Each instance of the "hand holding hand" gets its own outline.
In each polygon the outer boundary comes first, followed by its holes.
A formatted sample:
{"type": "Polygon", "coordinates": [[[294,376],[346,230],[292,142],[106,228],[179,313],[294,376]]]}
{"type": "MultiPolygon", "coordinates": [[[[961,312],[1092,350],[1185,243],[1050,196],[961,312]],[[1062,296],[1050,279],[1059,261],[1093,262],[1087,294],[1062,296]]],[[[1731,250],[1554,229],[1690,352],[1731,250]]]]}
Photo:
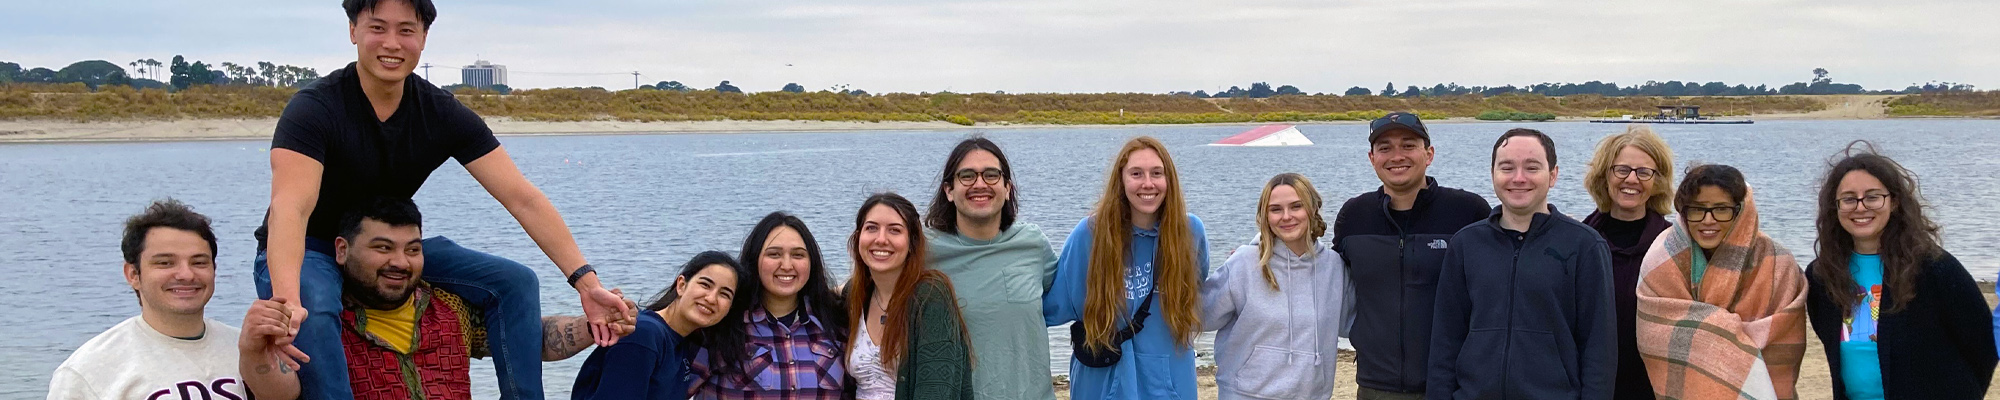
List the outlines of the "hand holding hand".
{"type": "Polygon", "coordinates": [[[310,358],[293,344],[297,332],[296,323],[303,320],[304,309],[282,297],[275,297],[270,300],[257,300],[252,303],[245,316],[239,339],[239,351],[246,357],[267,357],[280,363],[280,369],[297,370],[301,363],[309,362],[310,358]]]}

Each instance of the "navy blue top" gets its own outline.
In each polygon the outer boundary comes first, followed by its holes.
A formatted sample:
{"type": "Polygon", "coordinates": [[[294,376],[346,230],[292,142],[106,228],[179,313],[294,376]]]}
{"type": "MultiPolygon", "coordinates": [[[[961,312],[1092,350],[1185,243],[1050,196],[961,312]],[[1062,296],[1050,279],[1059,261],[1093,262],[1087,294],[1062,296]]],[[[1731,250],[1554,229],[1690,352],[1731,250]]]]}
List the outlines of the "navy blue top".
{"type": "Polygon", "coordinates": [[[680,349],[683,337],[668,327],[664,319],[657,312],[645,312],[640,314],[633,333],[620,339],[616,345],[594,349],[579,371],[571,396],[573,400],[596,399],[626,399],[681,400],[689,398],[690,377],[688,364],[692,359],[693,352],[680,349]]]}

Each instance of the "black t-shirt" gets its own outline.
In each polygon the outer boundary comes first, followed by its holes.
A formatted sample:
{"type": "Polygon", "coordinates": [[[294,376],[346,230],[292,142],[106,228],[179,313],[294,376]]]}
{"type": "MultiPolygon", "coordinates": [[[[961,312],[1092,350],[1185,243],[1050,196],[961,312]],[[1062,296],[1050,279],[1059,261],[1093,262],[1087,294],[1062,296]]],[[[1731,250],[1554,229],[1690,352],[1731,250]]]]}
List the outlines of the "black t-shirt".
{"type": "MultiPolygon", "coordinates": [[[[338,234],[340,219],[360,202],[375,197],[411,199],[435,169],[451,158],[464,165],[485,156],[501,145],[482,119],[449,94],[414,74],[405,80],[401,102],[388,121],[379,120],[361,87],[354,63],[333,72],[302,89],[289,101],[278,122],[271,148],[292,150],[321,162],[323,169],[317,202],[306,225],[306,236],[330,241],[338,234]]],[[[255,232],[260,251],[264,248],[268,224],[268,209],[265,224],[255,232]]]]}
{"type": "Polygon", "coordinates": [[[1418,213],[1415,208],[1407,210],[1397,210],[1390,208],[1388,212],[1395,223],[1403,227],[1414,227],[1417,221],[1418,213]]]}
{"type": "Polygon", "coordinates": [[[1609,243],[1618,248],[1627,248],[1638,245],[1648,221],[1644,218],[1633,221],[1626,221],[1610,217],[1606,215],[1596,228],[1609,243]]]}

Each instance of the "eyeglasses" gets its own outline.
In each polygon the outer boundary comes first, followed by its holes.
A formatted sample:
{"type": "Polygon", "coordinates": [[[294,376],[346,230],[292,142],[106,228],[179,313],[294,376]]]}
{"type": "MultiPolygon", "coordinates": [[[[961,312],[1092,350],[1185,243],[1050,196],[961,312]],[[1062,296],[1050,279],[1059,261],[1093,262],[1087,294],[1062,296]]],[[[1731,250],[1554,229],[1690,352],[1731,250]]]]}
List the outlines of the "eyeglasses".
{"type": "Polygon", "coordinates": [[[1846,211],[1857,211],[1861,208],[1872,210],[1880,209],[1887,204],[1886,200],[1892,196],[1888,194],[1878,193],[1869,195],[1862,197],[1843,197],[1837,200],[1841,210],[1846,211]]]}
{"type": "Polygon", "coordinates": [[[1618,179],[1625,179],[1637,172],[1639,181],[1651,181],[1659,171],[1651,168],[1640,167],[1636,168],[1623,165],[1615,165],[1612,170],[1618,179]]]}
{"type": "Polygon", "coordinates": [[[1691,222],[1700,222],[1712,217],[1718,222],[1730,222],[1736,217],[1740,208],[1735,206],[1713,207],[1691,207],[1683,208],[1682,213],[1683,217],[1691,222]]]}
{"type": "Polygon", "coordinates": [[[972,186],[978,178],[982,178],[987,185],[997,185],[1001,183],[1004,178],[1004,172],[998,168],[988,168],[981,170],[975,170],[967,168],[958,170],[955,174],[956,181],[961,185],[966,186],[972,186]]]}

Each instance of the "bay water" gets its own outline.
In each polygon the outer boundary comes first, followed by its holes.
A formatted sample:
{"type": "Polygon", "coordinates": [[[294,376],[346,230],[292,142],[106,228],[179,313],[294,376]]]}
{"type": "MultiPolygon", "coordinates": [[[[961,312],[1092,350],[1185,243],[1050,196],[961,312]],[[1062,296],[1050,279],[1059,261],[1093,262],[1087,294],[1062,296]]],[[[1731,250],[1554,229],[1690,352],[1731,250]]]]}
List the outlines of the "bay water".
{"type": "MultiPolygon", "coordinates": [[[[1368,163],[1364,124],[1300,125],[1315,145],[1279,149],[1205,146],[1252,126],[1094,127],[969,130],[502,137],[519,168],[556,204],[604,282],[643,302],[672,282],[676,267],[702,249],[737,253],[751,225],[768,212],[782,209],[799,215],[813,230],[837,281],[851,269],[844,240],[860,201],[873,192],[896,191],[922,207],[930,202],[946,153],[961,139],[977,131],[1004,146],[1014,169],[1023,223],[1039,224],[1057,248],[1099,198],[1108,166],[1122,142],[1136,135],[1152,135],[1166,142],[1179,170],[1189,209],[1206,221],[1213,266],[1254,236],[1258,188],[1275,173],[1300,172],[1312,179],[1329,204],[1323,211],[1329,221],[1343,200],[1380,186],[1368,163]]],[[[251,277],[255,246],[251,235],[267,207],[270,183],[268,141],[234,141],[34,144],[0,145],[0,310],[0,323],[7,335],[0,349],[0,398],[38,397],[47,390],[50,372],[85,340],[139,311],[119,270],[121,222],[155,198],[176,197],[212,218],[220,240],[215,294],[207,316],[235,325],[255,292],[251,277]]],[[[1742,170],[1756,191],[1765,230],[1804,261],[1812,258],[1814,196],[1830,159],[1856,138],[1872,141],[1919,176],[1931,217],[1944,227],[1945,244],[1979,280],[1992,280],[2000,270],[2000,205],[1999,120],[1879,120],[1875,121],[1766,121],[1751,125],[1653,126],[1674,148],[1677,171],[1694,162],[1730,164],[1742,170]]],[[[415,199],[426,214],[426,235],[447,235],[465,246],[524,262],[539,273],[544,314],[579,314],[575,293],[509,214],[459,166],[441,167],[415,199]]],[[[1615,124],[1553,123],[1443,123],[1430,125],[1437,155],[1429,171],[1444,186],[1468,189],[1496,205],[1487,167],[1493,142],[1505,129],[1528,126],[1555,138],[1560,168],[1551,203],[1577,219],[1595,207],[1580,183],[1597,140],[1625,129],[1615,124]]],[[[543,365],[549,396],[564,397],[584,356],[543,365]]],[[[1050,328],[1055,374],[1068,368],[1067,328],[1050,328]]],[[[478,397],[494,397],[491,364],[477,360],[473,374],[478,397]]],[[[1212,336],[1204,335],[1197,347],[1206,354],[1212,336]]]]}

